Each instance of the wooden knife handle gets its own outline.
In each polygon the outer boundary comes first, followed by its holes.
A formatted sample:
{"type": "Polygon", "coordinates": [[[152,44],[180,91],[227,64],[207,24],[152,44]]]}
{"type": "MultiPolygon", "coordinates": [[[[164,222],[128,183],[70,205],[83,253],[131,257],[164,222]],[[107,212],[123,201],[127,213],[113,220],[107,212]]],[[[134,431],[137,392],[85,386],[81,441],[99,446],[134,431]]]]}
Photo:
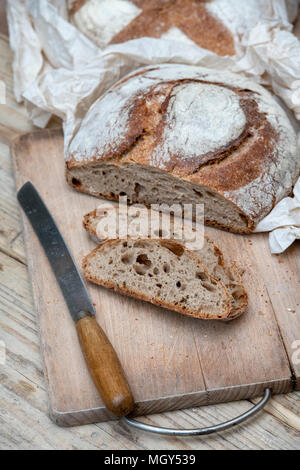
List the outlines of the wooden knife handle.
{"type": "Polygon", "coordinates": [[[119,360],[113,348],[106,335],[94,317],[87,316],[76,322],[76,327],[80,343],[85,359],[94,382],[107,408],[117,416],[120,417],[128,415],[133,409],[134,405],[133,397],[119,360]]]}

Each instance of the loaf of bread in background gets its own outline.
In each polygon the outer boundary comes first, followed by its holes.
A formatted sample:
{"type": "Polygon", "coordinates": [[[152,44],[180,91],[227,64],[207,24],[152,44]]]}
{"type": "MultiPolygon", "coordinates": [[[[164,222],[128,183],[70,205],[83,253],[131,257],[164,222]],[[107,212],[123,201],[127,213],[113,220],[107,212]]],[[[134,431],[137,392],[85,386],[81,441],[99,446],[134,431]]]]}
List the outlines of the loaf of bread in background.
{"type": "Polygon", "coordinates": [[[198,45],[221,55],[233,55],[235,51],[234,39],[227,27],[213,14],[209,10],[206,5],[210,1],[200,0],[72,0],[69,4],[70,19],[76,27],[100,47],[103,48],[110,44],[120,43],[133,39],[145,37],[172,39],[198,45]]]}
{"type": "MultiPolygon", "coordinates": [[[[68,0],[70,21],[93,42],[103,49],[108,45],[143,37],[149,37],[175,40],[199,46],[221,55],[234,55],[237,49],[236,41],[239,41],[241,34],[245,34],[261,20],[266,18],[274,13],[274,8],[271,1],[261,0],[105,0],[68,0]]],[[[286,0],[287,16],[292,23],[295,19],[298,11],[298,0],[286,0]]],[[[280,1],[280,11],[285,5],[280,1]]]]}

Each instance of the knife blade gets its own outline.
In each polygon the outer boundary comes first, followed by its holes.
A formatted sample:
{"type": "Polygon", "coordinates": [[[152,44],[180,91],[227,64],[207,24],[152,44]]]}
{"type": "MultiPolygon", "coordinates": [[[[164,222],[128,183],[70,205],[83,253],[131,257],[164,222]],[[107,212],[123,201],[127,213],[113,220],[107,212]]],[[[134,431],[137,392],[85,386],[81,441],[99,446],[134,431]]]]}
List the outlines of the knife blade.
{"type": "Polygon", "coordinates": [[[95,309],[92,303],[81,275],[69,250],[51,214],[35,188],[31,182],[26,182],[17,195],[18,200],[29,220],[46,254],[62,292],[70,313],[76,325],[79,341],[88,367],[95,384],[100,393],[107,408],[118,416],[125,416],[132,411],[134,403],[131,391],[119,360],[111,344],[95,318],[95,309]]]}
{"type": "Polygon", "coordinates": [[[17,195],[18,200],[22,207],[35,231],[51,265],[52,269],[59,284],[73,320],[77,322],[84,313],[80,312],[86,312],[91,315],[95,315],[95,310],[88,293],[80,273],[52,216],[33,185],[28,181],[20,190],[17,195]]]}

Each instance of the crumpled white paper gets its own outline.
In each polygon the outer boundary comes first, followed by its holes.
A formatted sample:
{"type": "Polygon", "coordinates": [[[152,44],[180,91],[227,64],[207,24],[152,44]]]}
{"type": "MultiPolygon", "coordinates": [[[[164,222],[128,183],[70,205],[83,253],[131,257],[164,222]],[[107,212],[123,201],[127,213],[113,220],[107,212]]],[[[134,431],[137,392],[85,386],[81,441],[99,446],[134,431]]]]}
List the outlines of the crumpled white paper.
{"type": "Polygon", "coordinates": [[[295,240],[300,238],[300,178],[294,188],[294,198],[289,197],[281,200],[267,217],[258,224],[256,231],[259,232],[267,232],[271,231],[270,236],[270,242],[271,252],[274,254],[278,254],[284,252],[295,240]]]}
{"type": "Polygon", "coordinates": [[[81,66],[93,58],[99,53],[99,49],[87,38],[75,28],[59,14],[57,8],[48,1],[42,0],[26,0],[27,11],[30,13],[35,30],[39,38],[43,51],[51,65],[55,68],[59,68],[74,69],[81,66]]]}
{"type": "Polygon", "coordinates": [[[16,99],[19,103],[23,100],[23,93],[37,78],[43,67],[44,60],[42,56],[41,44],[37,34],[34,30],[27,12],[26,7],[24,2],[18,1],[14,3],[10,0],[7,9],[7,14],[9,26],[10,38],[10,46],[14,53],[13,69],[14,75],[14,91],[16,99]]]}
{"type": "MultiPolygon", "coordinates": [[[[275,94],[282,98],[285,103],[295,114],[298,120],[300,120],[300,42],[298,38],[288,30],[282,28],[279,21],[270,23],[262,22],[256,26],[244,37],[243,41],[245,47],[248,64],[253,64],[252,70],[256,69],[260,76],[265,74],[266,82],[270,84],[275,94]]],[[[245,56],[241,61],[245,60],[245,56]]]]}
{"type": "MultiPolygon", "coordinates": [[[[24,99],[31,118],[36,125],[44,127],[52,114],[59,116],[64,121],[65,149],[67,149],[83,118],[90,107],[110,86],[124,76],[141,66],[167,62],[188,64],[217,69],[224,69],[243,74],[272,88],[300,121],[300,41],[293,35],[291,21],[295,18],[298,8],[297,0],[249,0],[247,7],[249,11],[249,4],[254,1],[259,11],[246,23],[240,0],[230,0],[236,12],[235,21],[231,28],[235,38],[237,53],[235,57],[221,57],[196,45],[160,39],[143,38],[116,45],[110,46],[103,50],[99,48],[67,21],[66,0],[7,0],[8,18],[11,48],[14,52],[15,95],[18,100],[24,99]]],[[[273,253],[279,253],[285,250],[296,238],[300,238],[300,214],[299,180],[295,188],[295,197],[283,199],[259,225],[256,231],[270,231],[270,248],[273,253]]],[[[215,0],[215,4],[222,14],[227,9],[225,0],[215,0]]]]}

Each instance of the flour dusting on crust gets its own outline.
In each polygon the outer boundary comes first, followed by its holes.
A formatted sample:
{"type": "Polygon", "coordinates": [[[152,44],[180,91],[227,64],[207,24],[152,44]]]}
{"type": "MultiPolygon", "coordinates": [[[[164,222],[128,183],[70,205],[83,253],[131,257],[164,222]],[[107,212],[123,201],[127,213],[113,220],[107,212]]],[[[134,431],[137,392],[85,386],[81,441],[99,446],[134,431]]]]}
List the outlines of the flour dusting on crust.
{"type": "Polygon", "coordinates": [[[241,208],[245,214],[255,219],[263,219],[273,208],[280,200],[289,195],[298,178],[300,170],[300,151],[297,136],[283,109],[277,102],[269,98],[268,94],[264,94],[259,97],[258,103],[260,111],[266,113],[268,120],[274,129],[277,129],[279,138],[276,144],[276,149],[273,161],[270,161],[268,166],[263,169],[260,176],[247,185],[235,191],[224,192],[224,196],[229,198],[241,208]]]}
{"type": "Polygon", "coordinates": [[[173,155],[180,155],[184,159],[192,158],[198,155],[203,155],[217,150],[221,147],[226,146],[241,135],[246,125],[246,118],[240,104],[238,95],[231,90],[220,86],[195,83],[194,82],[176,86],[172,92],[166,116],[166,126],[164,131],[161,145],[157,148],[151,160],[158,166],[170,160],[173,155]]]}
{"type": "Polygon", "coordinates": [[[130,1],[122,0],[88,0],[75,14],[73,20],[74,24],[82,31],[93,41],[100,47],[103,48],[108,45],[112,38],[116,35],[140,14],[141,10],[130,1]]]}
{"type": "Polygon", "coordinates": [[[263,88],[246,78],[227,72],[222,72],[199,67],[169,64],[164,64],[140,69],[121,80],[121,85],[117,84],[95,102],[82,122],[80,129],[74,137],[67,153],[67,159],[71,157],[79,162],[91,159],[91,156],[106,154],[110,149],[118,148],[129,126],[130,110],[137,96],[142,93],[147,94],[151,87],[172,81],[189,79],[208,81],[216,84],[221,83],[229,86],[233,85],[242,88],[248,88],[254,91],[264,91],[263,88]]]}

